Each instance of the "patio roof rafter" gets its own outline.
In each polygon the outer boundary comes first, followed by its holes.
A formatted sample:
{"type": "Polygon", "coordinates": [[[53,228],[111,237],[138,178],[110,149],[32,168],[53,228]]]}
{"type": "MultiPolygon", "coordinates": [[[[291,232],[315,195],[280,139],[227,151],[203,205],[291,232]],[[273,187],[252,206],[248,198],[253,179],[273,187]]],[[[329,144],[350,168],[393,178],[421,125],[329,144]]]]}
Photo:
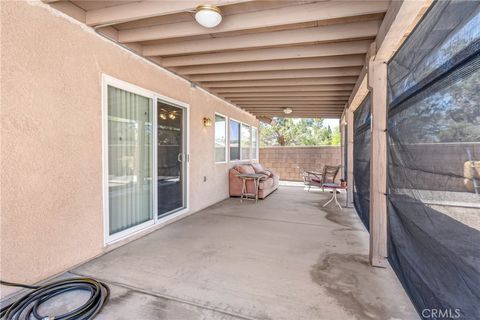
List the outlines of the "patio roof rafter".
{"type": "Polygon", "coordinates": [[[212,88],[211,91],[216,92],[220,94],[228,93],[232,93],[247,92],[251,93],[260,92],[288,92],[309,91],[313,92],[324,91],[347,91],[352,89],[354,85],[346,84],[337,84],[333,85],[314,85],[292,86],[258,87],[249,87],[227,88],[212,88]]]}
{"type": "Polygon", "coordinates": [[[199,74],[222,73],[248,72],[259,71],[292,70],[296,70],[316,68],[347,67],[353,67],[362,66],[364,63],[364,57],[361,55],[350,55],[348,56],[335,56],[329,57],[307,58],[276,60],[252,62],[231,63],[196,66],[190,66],[174,68],[177,73],[187,75],[199,74]]]}
{"type": "MultiPolygon", "coordinates": [[[[98,26],[113,25],[126,22],[143,19],[179,13],[187,11],[188,12],[194,11],[199,4],[199,2],[197,1],[182,0],[184,1],[131,1],[124,4],[89,10],[86,13],[86,24],[90,26],[98,26]]],[[[201,4],[225,5],[253,1],[251,0],[206,0],[201,2],[201,4]]]]}
{"type": "Polygon", "coordinates": [[[375,37],[381,22],[373,19],[373,21],[349,23],[345,24],[321,26],[317,27],[291,30],[240,35],[233,37],[223,37],[208,39],[173,42],[163,44],[151,45],[145,45],[142,53],[146,56],[165,56],[207,52],[260,48],[305,44],[311,44],[324,42],[345,41],[356,39],[366,39],[375,37]]]}
{"type": "Polygon", "coordinates": [[[343,104],[351,93],[365,64],[365,55],[381,28],[386,12],[393,6],[391,1],[264,1],[240,0],[172,1],[93,1],[65,0],[51,5],[93,28],[100,34],[203,88],[217,96],[242,107],[233,97],[251,97],[254,102],[257,97],[285,97],[284,101],[289,103],[307,101],[328,101],[302,98],[313,96],[328,96],[337,104],[343,104]],[[195,21],[194,14],[198,4],[212,4],[220,7],[223,18],[220,24],[213,28],[204,28],[195,21]]]}
{"type": "Polygon", "coordinates": [[[217,74],[195,75],[189,76],[190,80],[198,82],[207,81],[222,81],[245,80],[286,79],[311,78],[312,77],[323,77],[354,76],[358,76],[361,71],[361,67],[344,67],[342,68],[330,68],[318,69],[316,68],[300,70],[264,71],[242,72],[217,74]]]}
{"type": "MultiPolygon", "coordinates": [[[[266,10],[229,15],[227,21],[215,28],[214,33],[220,33],[267,28],[274,28],[279,26],[290,25],[305,23],[313,23],[318,24],[326,20],[330,20],[382,13],[387,9],[388,1],[344,1],[339,3],[325,2],[313,3],[294,6],[283,7],[266,10]]],[[[184,22],[124,30],[119,31],[119,41],[124,43],[167,39],[212,34],[211,30],[202,27],[193,21],[184,22]]]]}
{"type": "Polygon", "coordinates": [[[236,100],[232,99],[231,102],[241,107],[252,106],[263,106],[274,105],[278,106],[307,105],[326,105],[326,104],[338,106],[345,106],[345,100],[326,100],[328,101],[322,100],[297,100],[293,99],[277,100],[251,100],[247,101],[241,100],[236,100]]]}
{"type": "Polygon", "coordinates": [[[222,95],[227,99],[233,100],[236,98],[251,99],[264,98],[285,99],[285,97],[295,97],[295,99],[299,98],[320,97],[342,97],[348,99],[350,91],[346,90],[342,91],[324,91],[302,92],[294,91],[296,92],[261,92],[247,93],[243,92],[237,93],[227,93],[222,95]]]}
{"type": "MultiPolygon", "coordinates": [[[[296,97],[290,101],[302,101],[306,100],[311,101],[324,101],[335,100],[333,101],[341,100],[347,102],[348,96],[299,96],[301,97],[296,97]]],[[[251,101],[284,101],[289,100],[289,98],[281,97],[231,97],[233,98],[228,98],[228,100],[241,102],[242,101],[246,102],[251,101]]]]}
{"type": "Polygon", "coordinates": [[[238,105],[244,107],[242,106],[261,107],[267,107],[272,106],[270,107],[285,106],[290,106],[292,105],[298,107],[307,107],[312,106],[310,107],[325,106],[336,106],[340,108],[343,108],[345,103],[334,101],[311,101],[313,102],[308,101],[296,102],[287,101],[284,101],[280,102],[263,102],[265,103],[259,102],[239,102],[238,105]]]}
{"type": "Polygon", "coordinates": [[[308,85],[351,84],[356,84],[356,77],[331,77],[329,78],[311,78],[289,79],[278,79],[256,80],[247,80],[216,82],[202,82],[202,85],[208,88],[231,87],[245,87],[268,86],[277,86],[300,85],[308,85]]]}
{"type": "Polygon", "coordinates": [[[329,43],[310,45],[304,45],[288,47],[273,48],[254,50],[232,51],[191,55],[187,55],[162,58],[162,65],[166,67],[173,67],[194,65],[213,64],[238,62],[259,61],[264,61],[284,59],[293,59],[332,56],[338,56],[354,54],[366,54],[371,41],[367,40],[359,40],[353,41],[334,43],[329,43]]]}

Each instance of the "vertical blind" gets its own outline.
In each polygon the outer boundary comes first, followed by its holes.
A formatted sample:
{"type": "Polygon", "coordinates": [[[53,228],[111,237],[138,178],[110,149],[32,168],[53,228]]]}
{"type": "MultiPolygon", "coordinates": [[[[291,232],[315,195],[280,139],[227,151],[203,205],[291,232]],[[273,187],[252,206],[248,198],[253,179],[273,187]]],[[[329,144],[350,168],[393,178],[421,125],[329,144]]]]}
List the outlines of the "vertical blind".
{"type": "Polygon", "coordinates": [[[110,86],[108,86],[108,179],[109,201],[109,231],[111,235],[152,219],[152,129],[152,103],[151,99],[110,86]]]}

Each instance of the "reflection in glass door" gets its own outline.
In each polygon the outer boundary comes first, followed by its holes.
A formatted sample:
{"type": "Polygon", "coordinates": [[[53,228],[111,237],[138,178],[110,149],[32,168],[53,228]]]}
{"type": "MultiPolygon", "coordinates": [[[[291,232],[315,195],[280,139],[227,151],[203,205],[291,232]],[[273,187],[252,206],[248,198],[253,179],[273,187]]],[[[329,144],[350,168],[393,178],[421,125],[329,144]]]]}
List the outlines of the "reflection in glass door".
{"type": "Polygon", "coordinates": [[[158,100],[157,105],[157,208],[158,217],[164,216],[168,214],[179,210],[185,208],[185,182],[186,154],[185,149],[186,145],[185,136],[186,120],[184,108],[173,106],[158,100]]]}

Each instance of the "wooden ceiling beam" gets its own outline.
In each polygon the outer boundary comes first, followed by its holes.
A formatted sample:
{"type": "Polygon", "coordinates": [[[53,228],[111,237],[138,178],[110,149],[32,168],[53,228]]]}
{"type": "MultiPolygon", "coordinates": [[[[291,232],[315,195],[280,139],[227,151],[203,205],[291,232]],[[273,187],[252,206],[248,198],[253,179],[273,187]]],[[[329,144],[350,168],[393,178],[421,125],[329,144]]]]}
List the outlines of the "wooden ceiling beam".
{"type": "Polygon", "coordinates": [[[375,60],[388,61],[401,45],[406,36],[414,27],[419,20],[420,17],[432,3],[432,0],[421,0],[411,1],[405,0],[399,1],[392,1],[381,25],[375,40],[377,50],[375,54],[375,60]]]}
{"type": "Polygon", "coordinates": [[[239,106],[265,106],[282,105],[282,106],[286,105],[290,105],[294,106],[299,105],[336,105],[345,106],[345,103],[347,103],[347,100],[290,100],[276,100],[272,101],[266,100],[268,101],[237,101],[231,102],[239,106]]]}
{"type": "MultiPolygon", "coordinates": [[[[342,110],[330,110],[326,109],[326,110],[321,109],[301,110],[296,110],[292,108],[293,113],[302,114],[312,114],[316,113],[331,114],[337,114],[341,115],[342,114],[342,110]]],[[[283,110],[285,109],[283,108],[267,109],[262,110],[262,109],[258,110],[246,108],[243,108],[243,109],[256,114],[260,114],[271,115],[276,113],[280,113],[284,114],[283,110]]]]}
{"type": "MultiPolygon", "coordinates": [[[[341,116],[342,110],[327,110],[317,109],[303,110],[299,110],[291,109],[294,111],[291,113],[302,114],[309,114],[320,113],[333,115],[340,114],[341,116]]],[[[262,114],[269,115],[281,113],[284,114],[283,110],[285,109],[281,108],[271,109],[263,109],[257,110],[253,109],[243,108],[245,110],[252,113],[257,114],[262,114]]]]}
{"type": "Polygon", "coordinates": [[[271,32],[267,32],[228,37],[223,37],[210,39],[194,40],[151,45],[145,45],[143,48],[143,55],[148,56],[157,56],[182,55],[196,53],[209,52],[255,48],[261,48],[323,42],[343,41],[359,39],[365,39],[375,37],[381,22],[374,19],[374,21],[360,22],[331,25],[300,29],[271,32]]]}
{"type": "Polygon", "coordinates": [[[214,82],[202,82],[201,85],[208,88],[213,87],[213,88],[228,87],[245,87],[268,86],[278,86],[301,85],[313,85],[336,84],[355,84],[358,77],[333,77],[329,78],[325,77],[326,78],[311,78],[289,79],[263,80],[236,81],[214,82]]]}
{"type": "Polygon", "coordinates": [[[341,113],[333,113],[327,112],[327,113],[319,111],[309,112],[293,112],[287,115],[282,111],[278,110],[274,112],[252,112],[254,111],[244,110],[258,117],[267,117],[274,118],[272,117],[294,118],[335,118],[339,119],[341,117],[341,113]]]}
{"type": "Polygon", "coordinates": [[[158,40],[222,33],[227,32],[267,28],[295,24],[313,22],[380,13],[386,12],[388,5],[388,1],[343,1],[339,2],[323,2],[291,6],[252,12],[242,13],[226,16],[223,20],[221,24],[213,29],[204,28],[194,21],[176,23],[152,26],[119,31],[119,41],[124,43],[131,42],[158,40]]]}
{"type": "Polygon", "coordinates": [[[306,86],[287,86],[265,87],[257,87],[249,88],[251,87],[239,88],[219,88],[215,90],[210,90],[222,95],[222,93],[247,92],[253,93],[254,92],[276,92],[278,91],[283,92],[287,92],[291,91],[295,92],[308,91],[340,91],[351,90],[353,89],[353,85],[344,84],[346,85],[328,85],[306,86]]]}
{"type": "Polygon", "coordinates": [[[286,105],[295,107],[298,106],[333,106],[331,105],[339,106],[343,108],[346,102],[347,101],[277,101],[269,102],[271,101],[267,101],[263,102],[239,102],[235,103],[236,105],[241,106],[284,106],[286,105]]]}
{"type": "Polygon", "coordinates": [[[352,91],[352,93],[350,97],[349,96],[348,104],[351,111],[355,111],[365,98],[368,95],[369,91],[367,85],[367,75],[366,77],[367,70],[368,69],[364,68],[357,81],[352,91]]]}
{"type": "Polygon", "coordinates": [[[268,117],[272,118],[273,117],[294,118],[327,118],[338,119],[341,117],[341,113],[324,113],[320,112],[314,113],[301,113],[291,112],[293,113],[287,115],[280,111],[278,112],[268,112],[264,113],[263,111],[262,113],[250,112],[254,115],[258,117],[268,117]]]}
{"type": "Polygon", "coordinates": [[[347,90],[345,91],[323,91],[315,92],[317,91],[309,92],[265,92],[243,93],[222,93],[222,96],[228,99],[246,98],[250,99],[259,98],[276,98],[281,99],[287,97],[345,97],[349,98],[351,91],[347,90]]]}
{"type": "Polygon", "coordinates": [[[86,24],[90,26],[103,26],[110,25],[159,16],[173,14],[188,11],[193,11],[199,4],[213,4],[219,6],[252,1],[250,0],[210,0],[194,1],[185,0],[181,1],[140,1],[102,8],[90,10],[86,12],[86,24]]]}
{"type": "Polygon", "coordinates": [[[321,68],[344,67],[350,67],[363,66],[364,62],[364,55],[351,55],[347,56],[337,56],[312,58],[290,59],[252,62],[247,62],[220,64],[211,65],[195,66],[180,67],[173,69],[178,73],[184,75],[223,73],[248,72],[261,71],[298,70],[304,69],[321,68]]]}
{"type": "Polygon", "coordinates": [[[297,118],[302,117],[307,118],[340,118],[342,113],[334,112],[324,112],[320,111],[302,112],[293,112],[287,115],[283,111],[279,110],[271,111],[263,111],[257,112],[248,110],[244,110],[258,117],[263,116],[272,118],[273,117],[286,117],[297,118]]]}
{"type": "Polygon", "coordinates": [[[194,75],[189,76],[189,80],[197,82],[206,81],[220,81],[243,80],[277,79],[296,78],[326,77],[339,76],[358,76],[361,71],[362,67],[349,67],[345,68],[336,68],[295,70],[273,71],[257,71],[253,72],[231,73],[216,74],[194,75]]]}
{"type": "MultiPolygon", "coordinates": [[[[373,56],[377,59],[385,61],[389,60],[400,46],[408,33],[414,28],[415,24],[419,21],[421,16],[431,4],[431,0],[421,0],[417,1],[393,1],[390,6],[384,20],[381,25],[377,38],[372,44],[367,56],[367,61],[369,56],[373,56]]],[[[367,69],[363,68],[353,89],[348,103],[348,107],[351,111],[355,111],[369,93],[367,82],[367,69]]]]}
{"type": "Polygon", "coordinates": [[[249,105],[249,106],[236,105],[242,108],[253,109],[257,110],[264,109],[262,110],[278,109],[282,109],[282,110],[287,107],[297,110],[307,109],[311,109],[316,110],[325,109],[333,111],[337,111],[337,110],[341,112],[343,111],[343,106],[339,105],[332,104],[328,105],[292,105],[279,104],[275,105],[271,105],[269,106],[261,105],[257,106],[253,106],[249,105]]]}
{"type": "MultiPolygon", "coordinates": [[[[300,114],[309,115],[314,114],[335,115],[342,115],[342,110],[336,111],[338,110],[317,110],[313,109],[311,110],[292,110],[294,111],[290,114],[300,114]]],[[[280,114],[285,114],[281,108],[276,108],[278,109],[266,110],[242,109],[254,114],[258,114],[272,116],[280,114]]]]}
{"type": "MultiPolygon", "coordinates": [[[[290,108],[295,111],[310,111],[315,110],[319,111],[338,112],[342,112],[344,108],[333,105],[334,106],[323,105],[321,106],[288,106],[288,108],[290,108]]],[[[260,106],[256,107],[252,106],[247,106],[241,108],[257,111],[264,110],[268,111],[283,110],[287,107],[283,105],[279,105],[277,106],[272,106],[268,107],[264,106],[260,106]]]]}
{"type": "Polygon", "coordinates": [[[343,101],[346,103],[348,100],[348,96],[332,97],[304,97],[300,96],[298,97],[288,97],[274,98],[270,97],[264,98],[230,98],[228,100],[236,103],[265,102],[285,102],[283,101],[289,102],[312,101],[343,101]]]}
{"type": "Polygon", "coordinates": [[[257,114],[253,114],[254,116],[259,117],[268,117],[266,116],[273,117],[292,118],[299,118],[310,119],[314,118],[333,119],[339,119],[341,115],[340,116],[335,114],[335,115],[314,114],[312,115],[299,115],[295,114],[285,115],[274,114],[274,115],[271,114],[267,115],[257,114]]]}
{"type": "Polygon", "coordinates": [[[215,64],[224,63],[258,61],[264,61],[284,59],[292,59],[343,55],[358,54],[362,54],[366,53],[372,40],[360,40],[358,41],[353,41],[334,43],[328,43],[311,45],[274,48],[251,50],[233,51],[192,55],[166,57],[162,59],[162,66],[167,67],[173,67],[195,65],[215,64]]]}

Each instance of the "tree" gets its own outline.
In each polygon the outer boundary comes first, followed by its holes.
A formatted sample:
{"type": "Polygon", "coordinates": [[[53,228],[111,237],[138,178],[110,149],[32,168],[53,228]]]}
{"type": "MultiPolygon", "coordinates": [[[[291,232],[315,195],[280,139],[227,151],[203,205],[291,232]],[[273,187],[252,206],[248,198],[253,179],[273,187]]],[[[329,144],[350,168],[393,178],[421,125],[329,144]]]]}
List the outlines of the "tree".
{"type": "Polygon", "coordinates": [[[274,118],[271,124],[262,124],[260,134],[260,146],[303,146],[326,145],[340,145],[340,132],[338,127],[330,128],[330,126],[324,126],[323,119],[302,119],[282,118],[274,118]]]}

